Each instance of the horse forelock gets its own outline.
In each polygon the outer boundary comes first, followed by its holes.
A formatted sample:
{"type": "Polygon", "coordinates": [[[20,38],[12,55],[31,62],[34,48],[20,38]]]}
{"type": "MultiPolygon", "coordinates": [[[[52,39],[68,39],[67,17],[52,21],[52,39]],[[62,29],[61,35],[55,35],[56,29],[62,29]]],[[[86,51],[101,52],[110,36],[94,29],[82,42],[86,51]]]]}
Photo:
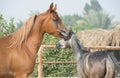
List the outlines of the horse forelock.
{"type": "Polygon", "coordinates": [[[23,42],[27,42],[26,41],[28,37],[35,22],[35,20],[37,16],[36,15],[31,17],[23,24],[23,26],[15,32],[11,34],[10,45],[10,47],[14,47],[12,46],[17,47],[21,47],[23,42]]]}

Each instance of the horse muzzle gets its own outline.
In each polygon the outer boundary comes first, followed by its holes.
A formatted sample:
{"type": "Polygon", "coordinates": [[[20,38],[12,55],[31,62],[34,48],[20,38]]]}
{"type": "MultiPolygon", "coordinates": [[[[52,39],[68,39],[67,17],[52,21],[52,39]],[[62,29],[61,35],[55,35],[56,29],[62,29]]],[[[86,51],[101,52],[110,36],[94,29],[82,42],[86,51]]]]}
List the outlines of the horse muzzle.
{"type": "Polygon", "coordinates": [[[56,44],[56,48],[59,49],[61,48],[61,45],[58,41],[56,44]]]}
{"type": "Polygon", "coordinates": [[[71,37],[71,31],[69,30],[61,30],[60,32],[61,36],[65,39],[63,40],[69,40],[71,37]]]}
{"type": "Polygon", "coordinates": [[[66,40],[65,42],[64,39],[61,40],[56,43],[56,48],[58,49],[63,48],[67,48],[66,44],[66,40]]]}

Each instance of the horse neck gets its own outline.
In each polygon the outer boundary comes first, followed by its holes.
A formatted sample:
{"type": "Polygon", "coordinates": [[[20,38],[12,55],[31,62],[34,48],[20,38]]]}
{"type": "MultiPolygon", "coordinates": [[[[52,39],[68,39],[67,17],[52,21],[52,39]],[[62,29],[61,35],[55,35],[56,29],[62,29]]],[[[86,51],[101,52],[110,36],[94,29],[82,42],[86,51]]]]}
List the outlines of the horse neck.
{"type": "MultiPolygon", "coordinates": [[[[41,45],[43,39],[44,33],[43,29],[42,28],[42,24],[40,23],[35,23],[34,27],[33,28],[31,33],[29,34],[31,34],[28,38],[27,42],[27,46],[31,52],[33,52],[35,55],[37,53],[39,48],[41,45]],[[38,27],[39,27],[39,28],[38,29],[38,27]]],[[[37,19],[36,20],[37,22],[37,19]]]]}
{"type": "Polygon", "coordinates": [[[43,35],[45,34],[39,34],[39,36],[33,37],[33,35],[31,35],[28,39],[26,44],[28,45],[26,45],[30,51],[31,52],[34,54],[36,54],[37,53],[39,48],[41,45],[43,39],[43,35]]]}
{"type": "Polygon", "coordinates": [[[73,51],[75,59],[77,60],[75,61],[79,61],[80,57],[84,54],[84,50],[83,52],[82,47],[77,39],[75,35],[74,34],[71,38],[71,47],[73,51]]]}
{"type": "Polygon", "coordinates": [[[40,15],[39,17],[37,16],[32,16],[34,17],[30,17],[22,27],[15,32],[9,35],[9,39],[10,37],[9,42],[9,48],[15,48],[19,49],[24,50],[27,52],[32,53],[34,56],[36,54],[40,46],[43,39],[44,32],[42,31],[45,29],[42,29],[42,25],[43,19],[41,19],[40,15]]]}

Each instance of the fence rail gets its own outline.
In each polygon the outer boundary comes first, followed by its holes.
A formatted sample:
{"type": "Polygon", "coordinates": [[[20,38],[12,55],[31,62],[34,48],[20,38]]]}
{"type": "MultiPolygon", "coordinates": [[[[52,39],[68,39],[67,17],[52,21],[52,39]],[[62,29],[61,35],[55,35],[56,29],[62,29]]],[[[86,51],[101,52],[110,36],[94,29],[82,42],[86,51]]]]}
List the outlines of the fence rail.
{"type": "MultiPolygon", "coordinates": [[[[43,55],[42,54],[43,48],[55,48],[55,45],[41,45],[40,49],[39,47],[38,56],[38,62],[35,64],[39,64],[38,67],[38,78],[42,78],[42,64],[76,64],[76,62],[43,62],[42,59],[43,55]]],[[[109,50],[120,50],[120,46],[86,46],[84,47],[88,49],[88,50],[92,49],[96,49],[109,50]]],[[[117,63],[120,64],[120,62],[117,63]]]]}
{"type": "MultiPolygon", "coordinates": [[[[85,46],[85,48],[90,49],[98,49],[111,50],[120,50],[120,46],[85,46]]],[[[41,45],[41,47],[46,48],[55,48],[55,45],[41,45]]]]}

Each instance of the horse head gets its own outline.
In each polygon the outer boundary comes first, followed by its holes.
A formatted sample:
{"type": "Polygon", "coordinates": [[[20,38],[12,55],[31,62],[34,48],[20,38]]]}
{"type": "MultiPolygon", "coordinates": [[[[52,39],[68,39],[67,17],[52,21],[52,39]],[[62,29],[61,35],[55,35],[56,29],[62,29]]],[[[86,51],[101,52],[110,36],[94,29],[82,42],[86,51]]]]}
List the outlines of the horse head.
{"type": "Polygon", "coordinates": [[[72,41],[75,37],[76,38],[74,33],[70,31],[69,35],[70,33],[70,39],[66,40],[62,39],[56,43],[56,47],[59,49],[60,48],[71,48],[71,39],[72,41]]]}
{"type": "Polygon", "coordinates": [[[49,34],[54,36],[57,37],[64,38],[66,40],[70,38],[69,35],[70,31],[64,26],[57,12],[56,13],[57,6],[52,3],[50,4],[52,5],[50,5],[48,10],[44,13],[42,14],[41,18],[43,18],[42,28],[40,29],[43,29],[45,33],[49,33],[49,34]]]}

